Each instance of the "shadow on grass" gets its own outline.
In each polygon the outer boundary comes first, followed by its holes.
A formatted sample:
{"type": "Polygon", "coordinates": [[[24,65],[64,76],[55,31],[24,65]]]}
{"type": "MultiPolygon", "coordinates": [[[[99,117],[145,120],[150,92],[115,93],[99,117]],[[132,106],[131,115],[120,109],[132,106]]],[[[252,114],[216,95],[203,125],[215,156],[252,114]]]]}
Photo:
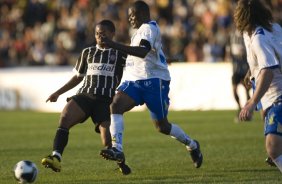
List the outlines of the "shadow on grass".
{"type": "Polygon", "coordinates": [[[259,172],[257,173],[265,172],[263,173],[268,172],[274,172],[272,171],[277,170],[277,172],[278,172],[277,168],[273,167],[274,168],[269,167],[271,168],[259,169],[239,169],[229,170],[226,172],[231,172],[236,173],[243,172],[254,173],[259,172]]]}

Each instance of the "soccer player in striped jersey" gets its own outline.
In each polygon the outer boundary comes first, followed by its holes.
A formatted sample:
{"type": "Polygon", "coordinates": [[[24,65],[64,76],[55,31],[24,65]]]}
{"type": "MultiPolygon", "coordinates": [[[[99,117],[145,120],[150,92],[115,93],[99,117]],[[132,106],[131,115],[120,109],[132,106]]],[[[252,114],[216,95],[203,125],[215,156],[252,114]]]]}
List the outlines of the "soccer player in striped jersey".
{"type": "Polygon", "coordinates": [[[198,141],[192,139],[177,125],[168,121],[167,117],[169,104],[169,93],[170,75],[165,56],[162,50],[161,35],[159,27],[156,22],[151,20],[149,7],[144,1],[135,1],[129,9],[129,21],[132,27],[138,29],[132,37],[130,46],[120,44],[106,38],[102,40],[110,47],[124,52],[128,54],[124,74],[121,85],[117,88],[117,92],[111,105],[111,121],[110,130],[112,138],[112,148],[101,150],[101,154],[104,158],[112,160],[123,161],[124,159],[122,140],[124,123],[123,114],[138,105],[146,104],[151,113],[151,117],[155,126],[158,131],[175,139],[185,145],[185,146],[192,158],[195,167],[198,168],[201,166],[203,158],[198,141]]]}
{"type": "Polygon", "coordinates": [[[271,10],[266,2],[261,0],[239,0],[234,15],[235,21],[237,28],[243,35],[247,51],[247,60],[249,64],[251,74],[251,78],[254,84],[254,95],[250,98],[242,109],[239,115],[239,120],[244,121],[249,120],[252,116],[258,104],[261,104],[264,116],[264,129],[266,150],[269,156],[282,173],[282,73],[281,69],[282,55],[282,27],[273,21],[271,10]]]}
{"type": "MultiPolygon", "coordinates": [[[[60,172],[61,168],[61,161],[63,152],[68,142],[69,131],[74,125],[85,122],[90,116],[95,126],[95,131],[101,135],[102,144],[106,147],[111,147],[111,138],[109,129],[110,121],[110,105],[115,94],[115,88],[119,85],[123,73],[123,69],[125,64],[126,54],[120,51],[108,47],[102,43],[101,38],[106,37],[111,40],[114,36],[115,32],[115,27],[111,20],[103,20],[95,26],[95,37],[97,44],[83,49],[77,61],[73,70],[75,74],[65,85],[49,96],[46,102],[56,102],[59,96],[69,90],[76,86],[84,79],[82,87],[78,90],[77,94],[67,99],[67,103],[62,112],[60,117],[59,124],[54,140],[52,154],[42,159],[42,164],[45,166],[50,168],[56,172],[60,172]]],[[[123,174],[130,174],[130,169],[123,161],[117,164],[123,174]]]]}
{"type": "Polygon", "coordinates": [[[230,36],[229,43],[230,58],[231,58],[233,72],[232,73],[232,89],[234,98],[237,104],[238,110],[238,114],[236,114],[236,119],[235,117],[234,122],[238,123],[238,115],[242,107],[240,100],[240,98],[238,92],[238,88],[240,84],[243,86],[246,96],[247,101],[250,98],[249,91],[250,88],[244,84],[244,79],[249,69],[249,67],[247,61],[246,51],[242,34],[237,30],[235,28],[234,30],[230,36]]]}

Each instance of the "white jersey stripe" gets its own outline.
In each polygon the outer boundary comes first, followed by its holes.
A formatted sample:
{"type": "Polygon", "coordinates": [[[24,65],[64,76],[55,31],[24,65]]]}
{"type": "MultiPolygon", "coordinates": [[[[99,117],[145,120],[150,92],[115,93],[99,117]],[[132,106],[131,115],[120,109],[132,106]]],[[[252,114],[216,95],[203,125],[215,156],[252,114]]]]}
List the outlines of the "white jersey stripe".
{"type": "Polygon", "coordinates": [[[162,81],[163,80],[159,79],[159,83],[160,97],[159,95],[160,100],[161,104],[160,102],[162,111],[162,116],[165,117],[163,101],[162,94],[162,81]]]}

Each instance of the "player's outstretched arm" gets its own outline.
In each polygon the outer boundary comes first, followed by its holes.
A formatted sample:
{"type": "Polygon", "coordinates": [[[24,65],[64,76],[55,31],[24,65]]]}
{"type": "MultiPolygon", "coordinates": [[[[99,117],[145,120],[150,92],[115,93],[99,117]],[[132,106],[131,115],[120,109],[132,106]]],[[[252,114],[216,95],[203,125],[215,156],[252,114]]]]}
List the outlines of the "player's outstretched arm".
{"type": "Polygon", "coordinates": [[[111,48],[122,51],[123,52],[127,54],[142,58],[143,58],[147,55],[150,50],[148,48],[139,46],[129,46],[118,43],[111,40],[106,37],[103,37],[102,42],[103,40],[104,44],[111,48]]]}
{"type": "Polygon", "coordinates": [[[56,102],[59,96],[64,93],[78,85],[83,79],[83,77],[79,77],[75,75],[76,76],[74,76],[63,86],[55,92],[48,97],[46,101],[46,102],[50,101],[51,102],[56,102]]]}
{"type": "Polygon", "coordinates": [[[60,95],[59,94],[55,92],[56,93],[51,94],[47,99],[46,102],[50,101],[51,102],[56,102],[58,98],[60,95]]]}

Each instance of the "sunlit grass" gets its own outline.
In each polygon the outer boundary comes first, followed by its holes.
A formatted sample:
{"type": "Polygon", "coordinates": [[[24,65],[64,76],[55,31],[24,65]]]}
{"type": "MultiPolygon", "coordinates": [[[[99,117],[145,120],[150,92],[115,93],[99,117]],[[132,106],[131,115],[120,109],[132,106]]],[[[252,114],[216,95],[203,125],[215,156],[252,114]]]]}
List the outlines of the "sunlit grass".
{"type": "Polygon", "coordinates": [[[271,168],[263,162],[266,157],[264,145],[263,124],[257,113],[252,122],[242,123],[233,123],[236,111],[206,111],[200,112],[182,111],[169,113],[169,120],[176,123],[186,131],[193,139],[197,139],[201,143],[201,147],[204,157],[204,163],[200,169],[194,169],[190,157],[186,151],[184,146],[168,136],[158,133],[151,122],[149,112],[130,112],[125,115],[124,151],[126,156],[126,160],[132,170],[132,174],[124,176],[116,170],[117,166],[114,162],[104,160],[99,156],[99,152],[102,147],[99,135],[94,132],[94,126],[90,120],[71,129],[68,145],[64,152],[61,173],[55,173],[41,166],[40,159],[51,152],[53,140],[57,126],[59,114],[55,113],[19,112],[1,111],[0,116],[0,184],[15,184],[12,171],[14,164],[21,160],[30,160],[36,163],[39,169],[39,173],[36,183],[41,184],[86,184],[101,183],[105,184],[116,183],[132,183],[136,184],[147,183],[155,184],[162,183],[252,183],[281,183],[281,173],[275,168],[271,168]]]}

